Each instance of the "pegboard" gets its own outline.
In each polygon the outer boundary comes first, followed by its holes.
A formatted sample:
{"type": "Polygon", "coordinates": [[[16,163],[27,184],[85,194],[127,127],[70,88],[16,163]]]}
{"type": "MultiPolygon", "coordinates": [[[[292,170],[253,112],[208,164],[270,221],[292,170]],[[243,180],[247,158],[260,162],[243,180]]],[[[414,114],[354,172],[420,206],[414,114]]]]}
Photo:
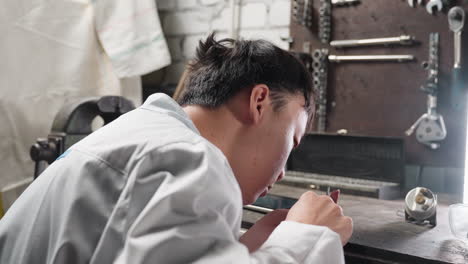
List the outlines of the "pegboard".
{"type": "MultiPolygon", "coordinates": [[[[327,104],[327,120],[326,133],[335,133],[341,129],[346,129],[350,135],[389,137],[400,137],[405,139],[406,163],[415,164],[446,167],[464,167],[466,131],[466,109],[454,110],[450,105],[450,84],[454,54],[453,49],[454,43],[453,34],[449,29],[447,16],[448,8],[431,16],[423,6],[410,7],[406,0],[363,0],[357,5],[332,7],[332,23],[331,40],[378,38],[405,35],[415,36],[417,43],[411,46],[382,46],[336,49],[320,42],[318,38],[318,20],[319,0],[312,0],[312,24],[310,28],[298,24],[291,14],[290,34],[292,38],[291,51],[304,52],[304,42],[310,42],[311,52],[318,48],[328,48],[332,55],[359,55],[410,54],[416,57],[416,61],[403,63],[393,62],[356,62],[330,63],[328,67],[327,104]],[[409,137],[404,133],[426,110],[427,95],[419,89],[429,75],[420,64],[428,59],[429,34],[436,31],[440,34],[439,57],[439,80],[438,111],[444,118],[447,130],[447,136],[438,150],[433,150],[417,142],[414,134],[409,137]]],[[[464,76],[468,73],[466,69],[468,60],[468,23],[465,23],[462,52],[463,70],[464,76]]],[[[468,11],[468,0],[452,1],[468,11]]],[[[467,82],[465,78],[464,92],[466,97],[467,82]]]]}

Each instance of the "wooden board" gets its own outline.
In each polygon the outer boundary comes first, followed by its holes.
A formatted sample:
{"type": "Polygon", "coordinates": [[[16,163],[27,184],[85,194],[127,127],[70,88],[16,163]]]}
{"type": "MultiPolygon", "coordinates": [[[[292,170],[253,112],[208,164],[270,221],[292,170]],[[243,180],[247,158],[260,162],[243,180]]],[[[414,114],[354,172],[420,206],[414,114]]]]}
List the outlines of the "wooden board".
{"type": "MultiPolygon", "coordinates": [[[[340,129],[347,129],[351,135],[405,137],[407,163],[446,167],[464,167],[464,161],[466,130],[466,111],[453,111],[449,104],[449,93],[451,70],[453,63],[453,35],[449,30],[446,11],[430,16],[422,5],[414,8],[409,7],[406,0],[362,0],[361,4],[348,7],[333,7],[332,12],[332,40],[389,37],[406,34],[415,36],[420,43],[414,46],[366,47],[339,50],[320,43],[317,37],[319,0],[313,0],[314,27],[310,30],[296,23],[292,15],[290,31],[294,41],[290,50],[303,51],[303,41],[309,41],[313,49],[322,47],[329,48],[331,54],[346,55],[395,54],[413,54],[418,59],[414,62],[404,63],[332,63],[329,67],[328,94],[328,111],[327,132],[333,133],[340,129]],[[406,137],[404,133],[426,110],[426,94],[419,89],[427,77],[427,73],[420,64],[428,59],[429,32],[440,32],[439,83],[439,111],[444,117],[448,133],[447,137],[441,144],[440,149],[434,151],[416,141],[415,137],[406,137]]],[[[468,62],[468,32],[463,35],[464,47],[463,61],[468,62]]],[[[468,11],[468,0],[458,0],[458,4],[468,11]]],[[[468,71],[464,70],[465,76],[468,71]]],[[[464,63],[465,68],[468,63],[464,63]]]]}

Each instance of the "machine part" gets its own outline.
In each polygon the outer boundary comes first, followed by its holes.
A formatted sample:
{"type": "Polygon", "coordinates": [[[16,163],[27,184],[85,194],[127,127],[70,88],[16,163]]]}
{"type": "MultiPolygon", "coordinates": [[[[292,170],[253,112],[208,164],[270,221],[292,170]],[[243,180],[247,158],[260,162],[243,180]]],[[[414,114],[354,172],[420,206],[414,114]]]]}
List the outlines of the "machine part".
{"type": "Polygon", "coordinates": [[[397,62],[401,62],[412,61],[416,58],[412,55],[351,55],[341,56],[333,55],[329,55],[328,58],[330,62],[335,62],[340,63],[338,62],[360,61],[376,61],[397,62]]]}
{"type": "Polygon", "coordinates": [[[340,6],[352,4],[356,4],[360,3],[360,0],[331,0],[331,4],[335,6],[340,6]]]}
{"type": "Polygon", "coordinates": [[[436,216],[437,202],[437,195],[430,190],[426,188],[422,187],[416,187],[408,192],[405,198],[405,220],[409,222],[414,222],[417,224],[425,224],[427,220],[434,228],[437,224],[436,216]]]}
{"type": "Polygon", "coordinates": [[[378,38],[364,39],[342,40],[335,40],[330,42],[330,45],[337,48],[354,47],[366,46],[381,45],[399,44],[400,45],[410,45],[414,43],[415,37],[413,36],[407,35],[403,35],[401,36],[396,37],[378,38]]]}
{"type": "Polygon", "coordinates": [[[420,89],[427,94],[427,112],[425,113],[405,132],[407,136],[411,136],[416,129],[416,137],[417,141],[429,147],[434,150],[439,148],[440,146],[439,142],[445,139],[447,135],[447,132],[443,116],[437,113],[438,76],[439,62],[439,33],[431,33],[429,43],[429,62],[423,63],[423,67],[428,71],[428,78],[424,85],[420,89]]]}
{"type": "Polygon", "coordinates": [[[63,106],[56,116],[52,126],[52,131],[47,138],[39,138],[30,150],[30,155],[35,164],[34,178],[37,178],[42,171],[68,149],[72,145],[93,132],[92,127],[93,120],[98,116],[102,117],[105,125],[112,121],[121,115],[135,108],[132,102],[120,96],[105,96],[103,97],[94,97],[81,99],[73,103],[63,106]]]}
{"type": "MultiPolygon", "coordinates": [[[[408,0],[408,3],[410,7],[414,7],[415,5],[415,0],[408,0]]],[[[417,0],[417,2],[420,6],[422,4],[422,0],[417,0]]]]}
{"type": "Polygon", "coordinates": [[[442,0],[429,0],[426,4],[426,9],[429,14],[434,14],[434,9],[439,12],[441,11],[443,7],[443,3],[442,0]]]}
{"type": "Polygon", "coordinates": [[[428,71],[428,77],[425,83],[420,87],[422,91],[433,96],[437,96],[438,90],[438,83],[439,61],[439,33],[431,33],[429,41],[429,58],[427,62],[423,62],[422,65],[423,68],[428,71]]]}
{"type": "Polygon", "coordinates": [[[331,5],[330,0],[320,0],[319,17],[319,30],[318,35],[321,42],[325,44],[329,43],[330,39],[331,31],[331,5]]]}
{"type": "Polygon", "coordinates": [[[462,36],[462,31],[464,26],[465,20],[465,11],[461,7],[457,6],[450,9],[448,15],[448,21],[450,30],[454,33],[454,63],[452,72],[451,89],[451,101],[452,107],[456,110],[460,110],[464,108],[465,102],[465,98],[462,94],[463,88],[463,80],[461,68],[462,36]]]}
{"type": "Polygon", "coordinates": [[[317,110],[317,132],[323,133],[326,129],[327,101],[327,91],[328,69],[328,63],[327,59],[328,55],[328,49],[315,49],[312,55],[312,70],[313,85],[317,95],[318,95],[317,110]]]}
{"type": "Polygon", "coordinates": [[[312,0],[294,0],[293,3],[293,16],[295,21],[299,24],[307,27],[310,28],[312,27],[312,12],[313,8],[312,4],[312,0]]]}

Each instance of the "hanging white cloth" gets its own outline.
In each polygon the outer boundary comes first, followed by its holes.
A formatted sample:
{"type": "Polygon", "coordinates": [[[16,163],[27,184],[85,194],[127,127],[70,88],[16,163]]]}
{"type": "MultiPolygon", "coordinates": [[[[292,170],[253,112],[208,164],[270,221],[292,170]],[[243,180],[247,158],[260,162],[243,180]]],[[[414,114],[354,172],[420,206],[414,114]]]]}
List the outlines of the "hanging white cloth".
{"type": "Polygon", "coordinates": [[[122,95],[134,101],[137,106],[141,103],[141,81],[139,76],[170,64],[170,55],[161,28],[154,0],[136,0],[128,1],[104,0],[0,0],[0,99],[0,189],[6,185],[32,176],[34,166],[29,155],[29,149],[38,137],[44,137],[49,134],[54,117],[62,106],[71,99],[84,96],[109,95],[122,95]]]}

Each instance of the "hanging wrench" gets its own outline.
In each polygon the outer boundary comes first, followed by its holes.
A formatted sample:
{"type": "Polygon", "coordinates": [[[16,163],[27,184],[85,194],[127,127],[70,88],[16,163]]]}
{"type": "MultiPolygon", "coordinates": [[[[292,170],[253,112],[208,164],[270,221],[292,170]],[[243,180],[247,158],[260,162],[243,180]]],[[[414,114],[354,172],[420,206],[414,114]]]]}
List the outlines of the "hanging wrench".
{"type": "Polygon", "coordinates": [[[465,20],[465,12],[463,8],[458,6],[451,8],[448,14],[448,20],[450,29],[454,34],[454,63],[452,73],[451,90],[451,94],[452,106],[455,110],[459,110],[463,109],[465,99],[463,95],[463,78],[461,68],[462,36],[462,31],[464,26],[465,20]]]}
{"type": "MultiPolygon", "coordinates": [[[[414,7],[415,6],[415,2],[416,0],[407,0],[410,7],[414,7]]],[[[417,3],[420,5],[422,4],[422,0],[417,0],[417,3]]]]}
{"type": "Polygon", "coordinates": [[[433,13],[434,15],[434,8],[438,11],[440,12],[441,11],[443,7],[443,3],[442,0],[429,0],[429,2],[427,2],[426,7],[427,12],[432,15],[433,13]]]}

